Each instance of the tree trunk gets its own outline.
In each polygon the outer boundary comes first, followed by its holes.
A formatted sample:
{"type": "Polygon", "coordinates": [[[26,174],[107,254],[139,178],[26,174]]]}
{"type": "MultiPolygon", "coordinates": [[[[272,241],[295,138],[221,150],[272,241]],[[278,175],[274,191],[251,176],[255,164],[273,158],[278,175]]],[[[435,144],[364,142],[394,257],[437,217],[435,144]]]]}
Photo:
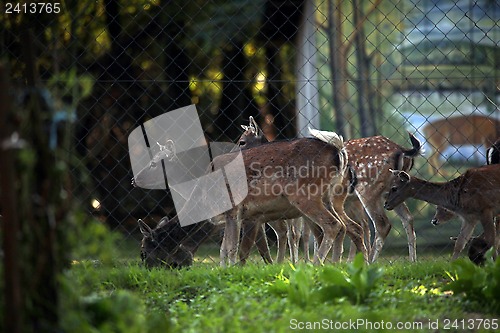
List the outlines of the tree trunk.
{"type": "Polygon", "coordinates": [[[295,137],[295,128],[292,124],[294,116],[294,107],[291,103],[289,98],[286,98],[283,94],[285,83],[282,76],[284,69],[280,57],[280,48],[275,44],[270,42],[266,47],[267,73],[267,107],[269,112],[273,118],[273,123],[275,131],[275,137],[278,139],[287,139],[295,137]]]}
{"type": "Polygon", "coordinates": [[[245,86],[243,69],[245,68],[246,60],[243,51],[243,47],[240,42],[234,46],[230,46],[224,49],[224,57],[222,65],[224,80],[220,105],[219,112],[214,121],[216,131],[220,133],[214,137],[218,141],[226,141],[235,142],[241,134],[240,126],[244,121],[241,116],[242,113],[245,108],[245,99],[244,92],[245,86]]]}
{"type": "MultiPolygon", "coordinates": [[[[335,131],[340,135],[346,138],[346,125],[344,112],[343,108],[341,88],[345,79],[341,62],[342,53],[340,51],[341,47],[340,43],[341,27],[341,23],[339,17],[335,15],[335,7],[333,3],[334,0],[328,0],[328,24],[327,33],[329,37],[329,51],[330,57],[329,62],[332,78],[332,92],[334,113],[335,115],[336,127],[335,131]]],[[[341,8],[337,7],[337,13],[341,13],[341,8]]]]}
{"type": "Polygon", "coordinates": [[[369,60],[366,54],[366,48],[365,44],[366,40],[361,19],[363,17],[361,5],[359,0],[353,0],[353,24],[359,29],[355,35],[357,73],[358,77],[356,81],[358,105],[358,109],[360,124],[360,133],[362,137],[373,136],[376,132],[374,121],[374,115],[373,106],[370,102],[369,65],[369,60]]]}
{"type": "Polygon", "coordinates": [[[25,183],[21,190],[23,190],[21,207],[31,207],[22,212],[25,221],[22,238],[26,249],[24,262],[23,272],[24,277],[23,281],[26,285],[26,319],[30,326],[29,330],[34,332],[57,331],[59,323],[58,304],[59,306],[58,277],[68,262],[64,252],[60,252],[64,247],[64,233],[60,230],[62,226],[60,221],[65,218],[67,211],[67,205],[61,201],[60,195],[62,190],[61,175],[54,167],[55,155],[48,145],[47,136],[44,130],[44,119],[50,119],[52,110],[44,101],[39,89],[39,78],[36,66],[36,60],[33,48],[34,42],[33,32],[29,31],[22,37],[24,48],[23,53],[26,66],[26,82],[30,92],[26,107],[30,120],[26,130],[26,140],[31,148],[36,159],[33,163],[24,166],[29,174],[35,173],[29,181],[25,183]]]}

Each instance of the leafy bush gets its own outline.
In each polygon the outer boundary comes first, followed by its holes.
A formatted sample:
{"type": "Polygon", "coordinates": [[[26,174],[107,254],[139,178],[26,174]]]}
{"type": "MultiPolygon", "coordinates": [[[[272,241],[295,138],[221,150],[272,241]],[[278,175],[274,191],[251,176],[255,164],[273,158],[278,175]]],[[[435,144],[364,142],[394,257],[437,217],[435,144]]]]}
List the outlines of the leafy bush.
{"type": "Polygon", "coordinates": [[[375,266],[367,266],[364,262],[362,254],[358,254],[352,263],[348,265],[346,271],[333,266],[326,266],[319,269],[316,276],[313,271],[307,267],[301,267],[294,269],[289,279],[284,276],[282,272],[277,276],[277,280],[271,285],[271,291],[284,295],[293,303],[298,305],[303,308],[310,305],[321,303],[346,300],[354,304],[359,304],[366,303],[383,274],[383,270],[379,267],[375,266]]]}
{"type": "Polygon", "coordinates": [[[94,219],[86,217],[82,212],[75,212],[72,217],[72,232],[67,235],[68,241],[71,246],[71,252],[69,255],[74,262],[88,259],[106,263],[112,263],[118,256],[117,247],[116,245],[120,239],[121,235],[116,232],[110,231],[106,225],[94,219]]]}
{"type": "MultiPolygon", "coordinates": [[[[477,266],[469,260],[461,259],[453,263],[452,267],[456,270],[455,274],[447,272],[452,281],[448,284],[445,289],[451,291],[455,294],[463,294],[466,299],[483,305],[496,313],[500,313],[500,260],[495,261],[490,260],[483,266],[477,266]]],[[[491,258],[491,250],[487,252],[487,257],[491,258]]]]}

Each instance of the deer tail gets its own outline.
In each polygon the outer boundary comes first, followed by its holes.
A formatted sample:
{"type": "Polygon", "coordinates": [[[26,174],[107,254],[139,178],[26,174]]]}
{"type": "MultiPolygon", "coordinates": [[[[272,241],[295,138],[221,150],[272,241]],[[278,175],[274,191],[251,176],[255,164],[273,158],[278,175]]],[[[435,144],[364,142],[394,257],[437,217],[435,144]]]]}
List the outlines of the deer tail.
{"type": "Polygon", "coordinates": [[[310,135],[322,141],[330,144],[341,150],[344,148],[344,141],[342,136],[334,132],[317,130],[310,127],[309,126],[309,131],[310,135]]]}
{"type": "Polygon", "coordinates": [[[412,148],[408,149],[402,149],[403,155],[408,158],[413,158],[424,153],[423,145],[422,144],[412,133],[408,132],[412,146],[412,148]]]}
{"type": "Polygon", "coordinates": [[[348,161],[348,157],[347,152],[344,146],[344,141],[342,136],[334,132],[317,130],[309,127],[309,131],[310,135],[322,141],[332,145],[339,150],[340,163],[339,168],[344,174],[347,167],[348,161]]]}
{"type": "Polygon", "coordinates": [[[412,148],[407,149],[403,148],[399,149],[394,153],[393,158],[394,163],[393,166],[394,170],[400,170],[409,171],[413,166],[413,159],[419,155],[423,155],[424,151],[422,144],[413,134],[408,132],[412,146],[412,148]],[[410,163],[404,163],[408,161],[410,163]]]}

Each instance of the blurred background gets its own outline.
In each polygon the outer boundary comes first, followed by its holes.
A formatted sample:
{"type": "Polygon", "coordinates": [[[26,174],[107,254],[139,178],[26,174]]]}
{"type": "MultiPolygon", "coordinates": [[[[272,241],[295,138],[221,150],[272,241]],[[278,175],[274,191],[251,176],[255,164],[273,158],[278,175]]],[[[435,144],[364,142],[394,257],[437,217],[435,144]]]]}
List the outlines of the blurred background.
{"type": "MultiPolygon", "coordinates": [[[[500,135],[500,3],[495,0],[348,0],[292,0],[174,1],[160,0],[104,0],[88,1],[63,0],[50,2],[32,14],[26,2],[6,3],[0,16],[0,63],[1,195],[2,228],[6,282],[11,283],[29,270],[31,290],[48,283],[45,293],[36,297],[51,299],[57,282],[48,282],[76,256],[70,249],[108,233],[116,233],[120,258],[139,259],[138,217],[153,225],[162,217],[176,214],[169,191],[134,189],[127,142],[128,134],[143,122],[180,107],[195,103],[208,141],[236,141],[250,115],[256,119],[269,140],[306,136],[308,126],[334,131],[349,139],[382,134],[409,148],[408,130],[425,143],[426,155],[417,159],[413,173],[429,180],[449,180],[469,167],[485,164],[485,151],[500,135]],[[29,263],[29,269],[19,268],[19,257],[29,263]],[[93,229],[89,237],[82,228],[93,229]]],[[[459,223],[434,228],[429,222],[435,207],[410,200],[409,207],[414,215],[419,253],[449,253],[453,245],[448,237],[458,234],[459,223]]],[[[395,226],[383,251],[392,260],[407,258],[406,238],[398,218],[389,214],[395,226]]],[[[202,252],[200,260],[217,261],[217,236],[202,252]]],[[[92,250],[87,248],[82,256],[92,257],[92,250]]]]}

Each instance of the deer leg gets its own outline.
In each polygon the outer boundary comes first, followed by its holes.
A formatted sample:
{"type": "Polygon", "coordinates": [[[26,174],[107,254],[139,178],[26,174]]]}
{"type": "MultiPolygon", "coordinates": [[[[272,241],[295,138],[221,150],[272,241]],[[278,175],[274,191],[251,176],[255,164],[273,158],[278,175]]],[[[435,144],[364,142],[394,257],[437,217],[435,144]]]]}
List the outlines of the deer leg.
{"type": "Polygon", "coordinates": [[[323,264],[330,250],[337,235],[345,229],[345,226],[336,213],[332,214],[323,204],[321,200],[315,201],[311,201],[303,200],[303,198],[299,198],[291,201],[294,206],[301,211],[301,213],[313,221],[323,229],[324,235],[318,249],[318,253],[315,255],[313,263],[316,264],[323,264]]]}
{"type": "Polygon", "coordinates": [[[244,265],[249,257],[250,251],[253,245],[256,241],[256,237],[259,231],[263,228],[264,224],[258,222],[252,221],[246,221],[242,224],[243,228],[242,237],[239,255],[241,264],[244,265]]]}
{"type": "Polygon", "coordinates": [[[310,238],[311,232],[314,236],[313,245],[313,254],[316,255],[318,246],[322,241],[323,237],[323,232],[321,228],[317,224],[313,222],[309,219],[303,215],[302,220],[303,218],[304,228],[302,238],[303,243],[304,257],[305,262],[308,263],[311,261],[309,250],[310,246],[310,238]]]}
{"type": "Polygon", "coordinates": [[[346,229],[342,229],[337,235],[333,244],[332,251],[332,261],[335,262],[341,262],[343,251],[343,245],[346,233],[346,229]]]}
{"type": "Polygon", "coordinates": [[[460,232],[456,240],[452,257],[452,260],[456,260],[464,248],[471,237],[475,227],[477,223],[477,220],[466,220],[462,218],[462,224],[460,232]]]}
{"type": "Polygon", "coordinates": [[[304,226],[304,230],[302,230],[302,249],[304,253],[304,260],[305,262],[309,262],[311,261],[311,257],[309,254],[309,249],[310,245],[309,245],[311,238],[311,227],[304,221],[303,220],[304,226]]]}
{"type": "Polygon", "coordinates": [[[484,251],[482,251],[480,255],[483,257],[488,249],[495,245],[496,235],[496,230],[495,223],[493,219],[493,215],[491,210],[487,210],[482,213],[480,221],[483,228],[483,233],[482,237],[486,244],[484,251]]]}
{"type": "Polygon", "coordinates": [[[240,237],[240,230],[241,226],[235,218],[230,214],[226,214],[226,220],[224,234],[222,243],[220,251],[220,265],[225,268],[227,264],[232,265],[236,264],[236,256],[237,256],[240,237]]]}
{"type": "Polygon", "coordinates": [[[349,236],[356,247],[356,249],[362,253],[366,263],[369,260],[365,242],[364,230],[362,226],[353,220],[345,213],[344,206],[346,195],[342,194],[342,195],[333,197],[332,206],[335,212],[339,215],[343,222],[346,227],[346,231],[349,236]]]}
{"type": "Polygon", "coordinates": [[[294,219],[286,220],[287,230],[287,236],[290,252],[290,257],[293,264],[296,264],[298,261],[298,250],[302,232],[304,228],[304,224],[301,217],[294,219]]]}
{"type": "Polygon", "coordinates": [[[286,250],[287,236],[288,230],[287,225],[284,220],[277,220],[279,221],[275,221],[268,223],[272,228],[274,230],[277,237],[277,262],[281,264],[284,260],[286,250]]]}
{"type": "Polygon", "coordinates": [[[375,235],[371,251],[370,252],[370,262],[374,262],[378,257],[384,245],[386,239],[392,227],[388,218],[385,212],[381,201],[380,196],[371,198],[359,197],[364,207],[366,212],[374,225],[375,235]]]}
{"type": "Polygon", "coordinates": [[[272,264],[273,260],[270,253],[270,250],[265,230],[265,224],[262,223],[260,227],[257,231],[256,240],[255,238],[255,243],[260,254],[265,263],[272,264]]]}
{"type": "Polygon", "coordinates": [[[407,236],[409,251],[409,258],[410,262],[416,262],[416,235],[414,229],[413,222],[413,218],[406,204],[403,203],[394,208],[394,210],[401,220],[407,236]]]}
{"type": "MultiPolygon", "coordinates": [[[[369,218],[363,206],[357,196],[348,196],[344,205],[347,216],[353,220],[359,222],[363,229],[365,240],[364,238],[365,246],[367,251],[367,255],[370,256],[371,244],[371,234],[369,218]]],[[[349,255],[348,260],[351,261],[353,260],[356,253],[356,245],[351,238],[349,255]]]]}

